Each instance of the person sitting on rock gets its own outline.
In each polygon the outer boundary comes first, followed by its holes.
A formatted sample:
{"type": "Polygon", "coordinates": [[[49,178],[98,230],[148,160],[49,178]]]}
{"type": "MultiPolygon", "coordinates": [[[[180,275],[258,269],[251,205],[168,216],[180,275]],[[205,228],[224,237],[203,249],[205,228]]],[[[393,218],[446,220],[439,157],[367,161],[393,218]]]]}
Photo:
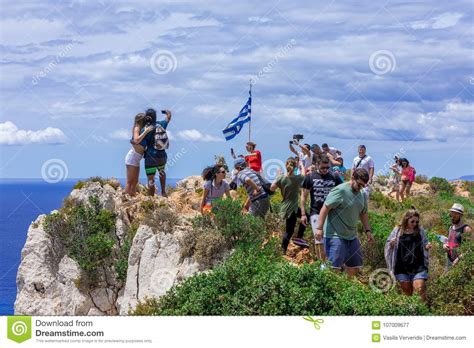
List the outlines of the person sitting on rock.
{"type": "Polygon", "coordinates": [[[146,144],[145,138],[149,132],[155,129],[151,126],[145,127],[146,120],[146,116],[144,113],[140,113],[135,116],[134,124],[132,130],[132,137],[130,141],[132,145],[132,147],[125,157],[126,171],[126,178],[125,192],[131,196],[135,196],[139,178],[140,162],[144,155],[146,144]]]}
{"type": "Polygon", "coordinates": [[[463,240],[473,240],[472,232],[472,228],[467,224],[463,223],[462,219],[464,212],[464,207],[458,203],[454,203],[450,210],[450,215],[452,224],[449,229],[448,234],[448,238],[447,242],[442,246],[447,253],[447,267],[448,269],[457,264],[463,255],[459,253],[458,248],[462,244],[463,240]]]}
{"type": "MultiPolygon", "coordinates": [[[[281,190],[282,200],[280,212],[280,217],[285,220],[286,228],[282,240],[282,246],[283,252],[285,255],[291,238],[294,232],[297,220],[297,218],[302,216],[302,212],[298,205],[299,193],[304,177],[301,175],[294,174],[297,167],[298,163],[295,159],[290,157],[286,161],[285,165],[287,173],[284,175],[280,175],[275,179],[270,188],[273,192],[278,188],[281,190]]],[[[306,225],[302,223],[300,223],[297,235],[299,239],[303,238],[306,225]]],[[[309,213],[307,217],[309,220],[309,213]]]]}
{"type": "Polygon", "coordinates": [[[243,207],[244,211],[247,211],[254,216],[264,218],[270,206],[270,200],[268,195],[264,189],[261,180],[256,172],[249,168],[247,168],[247,162],[241,158],[237,158],[234,162],[234,166],[236,173],[236,180],[240,186],[242,186],[247,190],[248,198],[243,207]]]}
{"type": "Polygon", "coordinates": [[[429,257],[428,250],[432,247],[428,240],[425,231],[419,226],[420,216],[416,209],[412,208],[406,212],[399,226],[395,227],[387,239],[384,252],[387,265],[390,272],[400,284],[404,295],[412,296],[414,290],[419,293],[422,301],[426,301],[426,288],[425,283],[428,277],[428,263],[429,257]]]}
{"type": "Polygon", "coordinates": [[[218,165],[213,165],[215,166],[205,168],[202,174],[202,177],[204,181],[203,193],[200,208],[201,214],[203,214],[211,212],[212,206],[212,202],[223,197],[224,193],[229,199],[231,197],[230,192],[230,187],[225,179],[226,173],[225,167],[218,165]]]}

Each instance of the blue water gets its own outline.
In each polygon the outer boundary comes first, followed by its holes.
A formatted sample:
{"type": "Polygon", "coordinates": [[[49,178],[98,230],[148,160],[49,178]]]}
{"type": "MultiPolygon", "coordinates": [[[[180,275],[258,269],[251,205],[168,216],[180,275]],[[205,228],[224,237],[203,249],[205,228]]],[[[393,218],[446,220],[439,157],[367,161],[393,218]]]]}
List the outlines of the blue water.
{"type": "MultiPolygon", "coordinates": [[[[21,257],[21,251],[25,242],[29,225],[41,214],[48,214],[53,210],[60,208],[63,200],[71,191],[78,179],[73,179],[54,184],[49,184],[42,180],[0,179],[0,315],[6,315],[13,314],[13,308],[16,295],[16,276],[21,257]]],[[[175,186],[178,179],[167,179],[167,185],[175,186]]],[[[121,181],[123,187],[123,180],[121,181]]]]}

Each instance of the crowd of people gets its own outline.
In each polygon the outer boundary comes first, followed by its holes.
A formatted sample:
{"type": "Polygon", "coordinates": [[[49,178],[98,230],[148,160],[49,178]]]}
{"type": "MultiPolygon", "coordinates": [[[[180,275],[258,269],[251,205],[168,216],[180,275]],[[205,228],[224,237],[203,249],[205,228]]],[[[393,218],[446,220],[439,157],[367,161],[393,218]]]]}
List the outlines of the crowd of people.
{"type": "MultiPolygon", "coordinates": [[[[310,223],[314,239],[314,249],[318,258],[328,261],[334,269],[345,272],[350,276],[356,276],[363,264],[361,244],[357,234],[357,223],[362,223],[368,243],[374,243],[368,216],[368,204],[371,185],[374,179],[375,167],[374,161],[367,153],[366,146],[360,145],[349,172],[345,167],[341,151],[326,144],[300,144],[303,135],[295,135],[289,143],[289,150],[293,155],[285,161],[285,173],[280,173],[271,183],[263,176],[262,155],[253,141],[246,144],[247,155],[236,155],[232,148],[233,168],[232,173],[227,173],[227,166],[222,162],[205,168],[202,173],[204,183],[200,210],[202,214],[212,214],[212,202],[225,196],[231,198],[230,191],[242,186],[248,196],[242,208],[243,212],[264,219],[271,206],[270,197],[276,190],[280,190],[282,199],[279,215],[286,225],[282,235],[282,252],[286,254],[290,241],[301,246],[309,246],[303,237],[307,227],[310,223]],[[300,218],[296,238],[291,237],[300,218]],[[309,211],[306,209],[309,195],[309,211]]],[[[390,234],[385,244],[385,257],[388,269],[400,284],[403,292],[407,295],[419,293],[423,301],[426,297],[425,283],[428,277],[428,254],[431,247],[424,230],[420,225],[420,214],[414,207],[405,213],[401,221],[390,234]]],[[[155,109],[149,109],[137,115],[132,129],[131,148],[126,157],[127,181],[125,191],[132,196],[136,194],[141,159],[145,158],[145,171],[148,179],[147,190],[149,195],[155,195],[155,174],[159,173],[162,195],[166,197],[166,151],[169,145],[166,129],[171,119],[171,111],[162,109],[164,120],[158,120],[155,109]]],[[[463,256],[458,250],[464,239],[472,239],[472,228],[461,221],[465,211],[461,204],[455,203],[450,210],[452,225],[442,243],[447,255],[447,268],[456,265],[463,256]]],[[[407,159],[396,156],[389,175],[390,195],[396,192],[396,200],[409,198],[411,186],[415,179],[416,172],[407,159]]]]}

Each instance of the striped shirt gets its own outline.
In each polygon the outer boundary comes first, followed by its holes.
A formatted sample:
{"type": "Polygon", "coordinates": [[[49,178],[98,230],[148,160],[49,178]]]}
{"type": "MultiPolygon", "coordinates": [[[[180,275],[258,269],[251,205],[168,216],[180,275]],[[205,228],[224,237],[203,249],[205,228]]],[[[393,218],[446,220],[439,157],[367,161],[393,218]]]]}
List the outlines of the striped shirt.
{"type": "Polygon", "coordinates": [[[254,171],[248,168],[246,168],[242,170],[237,174],[237,178],[240,183],[246,190],[249,197],[251,201],[254,201],[258,199],[266,197],[267,195],[262,186],[258,177],[254,171]],[[260,190],[259,192],[255,197],[253,194],[253,188],[245,182],[248,178],[249,179],[253,181],[260,190]]]}

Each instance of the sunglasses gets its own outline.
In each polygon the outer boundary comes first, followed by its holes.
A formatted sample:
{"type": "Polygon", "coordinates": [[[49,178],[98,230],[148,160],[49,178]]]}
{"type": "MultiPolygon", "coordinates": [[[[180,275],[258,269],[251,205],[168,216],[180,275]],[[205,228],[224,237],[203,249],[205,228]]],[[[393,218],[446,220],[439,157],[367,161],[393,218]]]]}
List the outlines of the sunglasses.
{"type": "Polygon", "coordinates": [[[418,224],[420,222],[417,220],[409,220],[410,223],[414,224],[418,224]]]}
{"type": "Polygon", "coordinates": [[[329,167],[323,166],[325,167],[319,167],[320,170],[328,170],[331,168],[329,167]]]}
{"type": "Polygon", "coordinates": [[[225,174],[226,173],[225,169],[223,172],[222,170],[217,172],[219,173],[223,174],[221,173],[225,174]]]}

